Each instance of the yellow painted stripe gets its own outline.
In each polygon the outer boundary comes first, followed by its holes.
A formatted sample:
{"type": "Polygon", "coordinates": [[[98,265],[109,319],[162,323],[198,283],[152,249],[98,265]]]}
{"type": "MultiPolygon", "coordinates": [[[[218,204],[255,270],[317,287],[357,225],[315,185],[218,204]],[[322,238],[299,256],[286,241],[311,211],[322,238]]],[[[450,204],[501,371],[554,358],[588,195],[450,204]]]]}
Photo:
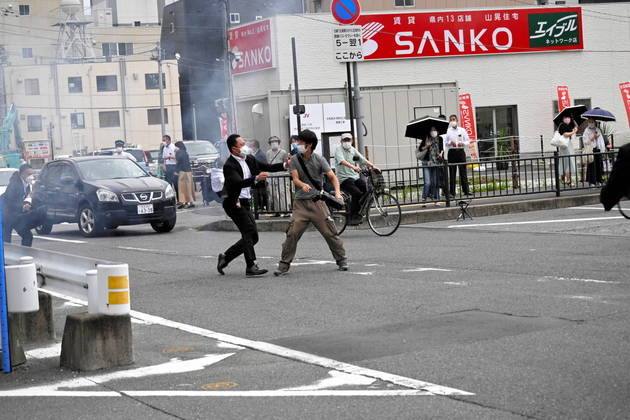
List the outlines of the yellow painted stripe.
{"type": "Polygon", "coordinates": [[[129,287],[129,283],[128,276],[109,276],[108,279],[108,289],[128,289],[129,287]]]}
{"type": "Polygon", "coordinates": [[[127,291],[120,291],[118,292],[109,292],[108,295],[108,304],[129,304],[129,292],[127,291]]]}

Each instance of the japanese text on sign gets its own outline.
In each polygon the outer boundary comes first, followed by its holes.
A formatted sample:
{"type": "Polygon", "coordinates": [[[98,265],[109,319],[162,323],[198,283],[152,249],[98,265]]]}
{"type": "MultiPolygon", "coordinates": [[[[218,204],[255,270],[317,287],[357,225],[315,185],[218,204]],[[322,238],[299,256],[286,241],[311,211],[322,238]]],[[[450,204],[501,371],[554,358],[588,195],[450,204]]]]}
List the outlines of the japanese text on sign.
{"type": "Polygon", "coordinates": [[[333,38],[335,59],[339,62],[346,62],[363,61],[362,40],[362,30],[361,26],[353,25],[333,29],[333,38]]]}

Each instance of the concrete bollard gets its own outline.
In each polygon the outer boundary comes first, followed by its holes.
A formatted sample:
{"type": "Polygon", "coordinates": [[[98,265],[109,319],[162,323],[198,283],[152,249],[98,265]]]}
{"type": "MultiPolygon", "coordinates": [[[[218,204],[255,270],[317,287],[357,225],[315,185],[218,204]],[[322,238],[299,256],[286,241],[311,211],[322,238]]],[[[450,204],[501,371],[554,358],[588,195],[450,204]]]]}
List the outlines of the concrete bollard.
{"type": "Polygon", "coordinates": [[[127,264],[112,265],[98,264],[97,269],[98,311],[99,313],[107,315],[122,315],[129,314],[130,310],[129,271],[127,264]]]}

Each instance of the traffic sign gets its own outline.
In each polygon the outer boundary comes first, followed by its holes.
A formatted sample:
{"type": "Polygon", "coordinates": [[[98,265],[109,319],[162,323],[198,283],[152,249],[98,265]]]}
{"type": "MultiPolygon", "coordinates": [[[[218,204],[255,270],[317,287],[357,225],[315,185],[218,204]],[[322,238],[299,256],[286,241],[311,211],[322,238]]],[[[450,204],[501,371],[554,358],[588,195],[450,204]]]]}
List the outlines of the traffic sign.
{"type": "Polygon", "coordinates": [[[362,42],[362,27],[359,25],[345,25],[347,26],[333,28],[333,38],[335,59],[339,62],[350,62],[363,61],[362,42]]]}
{"type": "Polygon", "coordinates": [[[351,24],[355,22],[360,16],[361,8],[360,4],[358,0],[334,0],[331,4],[331,11],[333,16],[339,23],[344,24],[351,24]]]}

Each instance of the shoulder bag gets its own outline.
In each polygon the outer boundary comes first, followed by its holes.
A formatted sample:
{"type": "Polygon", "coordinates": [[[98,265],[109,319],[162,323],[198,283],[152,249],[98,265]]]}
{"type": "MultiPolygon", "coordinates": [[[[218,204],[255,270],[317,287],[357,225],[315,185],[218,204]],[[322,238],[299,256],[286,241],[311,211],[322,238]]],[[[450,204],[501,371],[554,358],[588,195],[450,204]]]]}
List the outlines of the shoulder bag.
{"type": "Polygon", "coordinates": [[[563,149],[563,148],[567,148],[569,144],[569,139],[562,135],[557,131],[556,131],[550,143],[552,147],[557,147],[563,149]]]}
{"type": "Polygon", "coordinates": [[[306,167],[301,155],[297,155],[298,160],[302,168],[312,185],[319,191],[319,195],[314,198],[315,201],[319,200],[323,200],[326,204],[335,209],[340,210],[344,207],[344,201],[338,199],[333,195],[323,190],[320,183],[316,182],[311,175],[306,167]]]}

